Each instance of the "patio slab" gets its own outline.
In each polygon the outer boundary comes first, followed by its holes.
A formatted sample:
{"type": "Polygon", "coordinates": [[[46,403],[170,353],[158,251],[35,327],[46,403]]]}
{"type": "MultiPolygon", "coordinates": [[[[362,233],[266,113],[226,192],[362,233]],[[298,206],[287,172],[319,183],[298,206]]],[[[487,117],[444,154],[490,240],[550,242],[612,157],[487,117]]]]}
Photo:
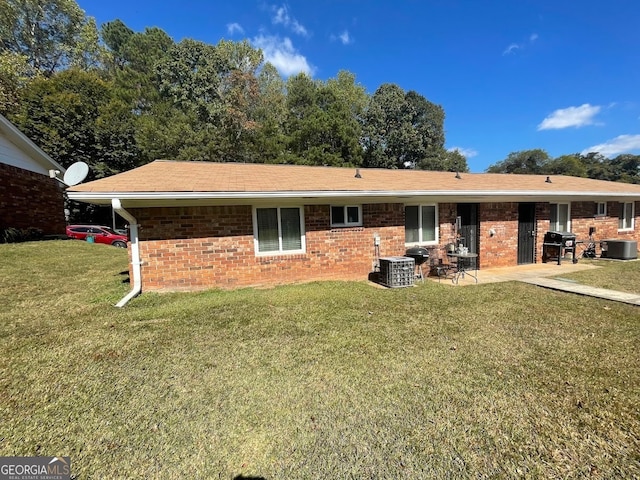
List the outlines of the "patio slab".
{"type": "MultiPolygon", "coordinates": [[[[560,265],[548,263],[523,265],[511,267],[492,268],[477,270],[478,284],[495,283],[513,281],[521,281],[532,278],[543,277],[551,277],[600,267],[588,264],[565,262],[560,265]]],[[[462,286],[472,285],[476,283],[473,278],[467,276],[461,278],[457,285],[462,286]]],[[[432,277],[428,277],[429,280],[455,286],[451,279],[432,277]]],[[[477,272],[471,271],[472,275],[477,272]]]]}
{"type": "MultiPolygon", "coordinates": [[[[599,266],[588,264],[566,262],[560,265],[553,263],[524,265],[511,267],[478,270],[478,284],[518,281],[546,288],[620,302],[633,305],[640,306],[640,294],[629,293],[588,286],[566,279],[548,277],[557,277],[575,272],[600,268],[599,266]]],[[[454,284],[450,278],[427,277],[430,280],[454,286],[467,286],[476,284],[473,278],[466,276],[454,284]]]]}

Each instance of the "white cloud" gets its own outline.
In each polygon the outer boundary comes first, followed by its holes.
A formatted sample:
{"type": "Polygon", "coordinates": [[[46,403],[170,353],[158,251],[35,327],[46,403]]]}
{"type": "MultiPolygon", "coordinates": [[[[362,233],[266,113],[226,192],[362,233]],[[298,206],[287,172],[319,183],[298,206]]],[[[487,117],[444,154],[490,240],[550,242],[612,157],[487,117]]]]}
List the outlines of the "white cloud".
{"type": "Polygon", "coordinates": [[[231,23],[227,24],[227,30],[228,34],[232,35],[236,33],[244,34],[244,30],[240,24],[236,23],[231,23]]]}
{"type": "Polygon", "coordinates": [[[600,112],[601,106],[593,106],[589,104],[583,104],[581,106],[555,110],[552,114],[546,117],[538,126],[537,130],[560,129],[571,127],[580,127],[594,124],[594,116],[600,112]]]}
{"type": "Polygon", "coordinates": [[[516,50],[520,48],[521,48],[518,44],[512,43],[503,51],[503,55],[507,55],[512,53],[516,50]]]}
{"type": "Polygon", "coordinates": [[[311,76],[315,71],[304,56],[297,52],[289,38],[281,38],[277,36],[270,36],[260,35],[253,38],[251,42],[254,46],[261,49],[264,55],[265,61],[272,63],[283,76],[288,76],[300,73],[305,73],[311,76]]]}
{"type": "MultiPolygon", "coordinates": [[[[515,52],[516,50],[523,49],[527,46],[525,42],[521,43],[512,43],[503,51],[502,55],[508,55],[515,52]]],[[[539,37],[538,33],[534,33],[529,36],[529,45],[533,44],[539,37]]]]}
{"type": "Polygon", "coordinates": [[[341,34],[340,33],[339,38],[343,45],[349,45],[353,41],[350,36],[348,31],[346,30],[341,34]]]}
{"type": "Polygon", "coordinates": [[[330,36],[330,40],[333,41],[340,41],[343,45],[347,45],[352,44],[354,40],[353,39],[350,35],[347,29],[340,34],[339,35],[331,34],[330,36]]]}
{"type": "Polygon", "coordinates": [[[636,135],[621,135],[604,143],[590,147],[582,151],[582,154],[585,155],[590,152],[598,152],[607,157],[611,157],[619,154],[636,150],[640,150],[640,134],[636,135]]]}
{"type": "Polygon", "coordinates": [[[308,30],[294,18],[289,15],[288,7],[284,5],[280,6],[275,6],[270,7],[274,13],[271,21],[275,24],[280,24],[291,29],[295,33],[302,36],[308,36],[308,30]]]}
{"type": "Polygon", "coordinates": [[[457,151],[466,158],[470,158],[474,157],[478,155],[478,152],[475,150],[470,148],[466,148],[454,146],[454,147],[449,148],[448,151],[452,152],[453,151],[457,151]]]}

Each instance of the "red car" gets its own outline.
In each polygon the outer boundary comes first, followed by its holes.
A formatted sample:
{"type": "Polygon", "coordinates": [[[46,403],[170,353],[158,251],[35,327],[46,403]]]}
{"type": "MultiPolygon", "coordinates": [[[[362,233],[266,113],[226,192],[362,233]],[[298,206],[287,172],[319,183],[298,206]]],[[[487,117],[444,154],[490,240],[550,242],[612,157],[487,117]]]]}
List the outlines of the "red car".
{"type": "Polygon", "coordinates": [[[66,227],[66,233],[69,238],[82,240],[86,240],[88,236],[93,237],[93,242],[111,245],[118,247],[126,248],[128,239],[126,235],[122,235],[115,232],[109,227],[102,226],[80,225],[70,225],[66,227]]]}

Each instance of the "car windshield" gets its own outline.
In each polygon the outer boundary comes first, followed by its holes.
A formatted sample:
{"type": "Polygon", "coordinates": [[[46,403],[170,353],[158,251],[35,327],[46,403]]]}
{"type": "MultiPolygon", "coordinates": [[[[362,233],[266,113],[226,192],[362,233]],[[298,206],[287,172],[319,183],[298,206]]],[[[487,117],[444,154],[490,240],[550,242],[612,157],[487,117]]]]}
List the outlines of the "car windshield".
{"type": "Polygon", "coordinates": [[[110,234],[115,235],[119,235],[111,229],[112,228],[106,227],[102,227],[100,228],[110,234]]]}

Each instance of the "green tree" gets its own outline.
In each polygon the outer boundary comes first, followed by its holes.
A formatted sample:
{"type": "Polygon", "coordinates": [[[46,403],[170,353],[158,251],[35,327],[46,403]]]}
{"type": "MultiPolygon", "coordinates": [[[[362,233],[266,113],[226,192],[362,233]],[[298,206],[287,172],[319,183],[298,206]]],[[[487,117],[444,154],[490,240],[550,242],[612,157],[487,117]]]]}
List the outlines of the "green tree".
{"type": "Polygon", "coordinates": [[[83,70],[98,69],[102,69],[107,54],[106,50],[100,43],[99,33],[94,18],[89,17],[82,25],[78,34],[75,45],[73,47],[70,62],[71,68],[78,68],[83,70]]]}
{"type": "Polygon", "coordinates": [[[406,168],[398,147],[398,139],[402,137],[403,123],[403,109],[405,102],[404,93],[400,87],[394,84],[383,84],[376,91],[370,99],[367,109],[364,115],[363,137],[362,141],[364,149],[364,166],[382,168],[406,168]]]}
{"type": "Polygon", "coordinates": [[[129,61],[127,47],[128,43],[135,32],[124,24],[121,20],[117,19],[103,24],[101,28],[101,36],[103,41],[108,48],[109,54],[107,65],[112,71],[124,69],[129,61]]]}
{"type": "Polygon", "coordinates": [[[19,111],[13,119],[19,127],[45,151],[66,168],[76,161],[84,161],[90,166],[92,179],[100,178],[135,167],[138,163],[138,156],[134,138],[135,130],[131,112],[121,101],[113,98],[113,85],[101,78],[97,72],[85,72],[74,68],[56,74],[49,78],[37,78],[25,88],[19,111]]]}
{"type": "Polygon", "coordinates": [[[120,99],[131,105],[133,110],[141,114],[150,109],[153,104],[160,101],[160,91],[157,82],[156,66],[168,57],[168,52],[174,45],[173,40],[162,30],[158,28],[146,28],[144,32],[134,32],[118,19],[102,26],[102,37],[107,47],[107,58],[106,63],[109,74],[114,79],[120,99]]]}
{"type": "Polygon", "coordinates": [[[549,161],[551,160],[547,152],[540,149],[535,149],[531,150],[521,151],[510,153],[506,159],[488,167],[487,172],[492,173],[505,173],[528,174],[541,174],[549,161]]]}
{"type": "Polygon", "coordinates": [[[465,156],[461,154],[458,150],[448,151],[443,148],[441,149],[432,149],[427,152],[424,160],[418,165],[418,169],[438,171],[461,172],[468,172],[468,164],[465,156]]]}
{"type": "Polygon", "coordinates": [[[269,163],[282,163],[286,161],[285,152],[287,141],[284,128],[287,115],[285,84],[275,67],[269,63],[264,63],[257,77],[259,94],[255,115],[256,121],[256,130],[254,138],[254,156],[253,161],[258,162],[263,161],[269,163]]]}
{"type": "Polygon", "coordinates": [[[610,161],[611,167],[615,176],[615,180],[627,183],[633,183],[637,184],[640,183],[640,155],[622,154],[617,156],[610,161]]]}
{"type": "Polygon", "coordinates": [[[20,93],[24,87],[28,84],[35,74],[28,61],[28,57],[7,51],[0,52],[0,113],[6,116],[14,112],[19,107],[20,93]]]}
{"type": "Polygon", "coordinates": [[[379,87],[371,98],[364,119],[362,143],[364,147],[364,165],[385,168],[403,168],[442,169],[449,155],[444,150],[444,112],[441,107],[430,102],[426,98],[414,91],[405,92],[396,84],[384,84],[379,87]]]}
{"type": "Polygon", "coordinates": [[[360,125],[357,118],[358,107],[353,102],[359,98],[359,89],[353,76],[344,72],[335,79],[326,83],[314,81],[305,74],[300,74],[289,78],[287,84],[287,112],[286,131],[289,141],[290,162],[320,165],[361,165],[362,148],[358,141],[360,132],[360,125]]]}
{"type": "Polygon", "coordinates": [[[540,173],[545,174],[574,176],[579,177],[587,177],[587,168],[580,155],[578,154],[574,154],[570,155],[564,155],[548,161],[541,169],[540,173]]]}
{"type": "Polygon", "coordinates": [[[252,48],[246,41],[236,43],[223,40],[214,46],[187,38],[169,49],[167,56],[159,61],[156,67],[159,89],[163,98],[182,111],[190,120],[192,134],[201,140],[191,142],[190,152],[194,157],[217,161],[250,161],[254,159],[254,139],[257,128],[256,116],[259,108],[260,89],[256,75],[257,69],[262,62],[261,51],[252,48]]]}
{"type": "Polygon", "coordinates": [[[72,63],[74,58],[86,54],[77,50],[85,41],[91,26],[87,27],[88,19],[74,0],[4,0],[0,4],[0,49],[27,57],[33,70],[48,76],[72,63]]]}

